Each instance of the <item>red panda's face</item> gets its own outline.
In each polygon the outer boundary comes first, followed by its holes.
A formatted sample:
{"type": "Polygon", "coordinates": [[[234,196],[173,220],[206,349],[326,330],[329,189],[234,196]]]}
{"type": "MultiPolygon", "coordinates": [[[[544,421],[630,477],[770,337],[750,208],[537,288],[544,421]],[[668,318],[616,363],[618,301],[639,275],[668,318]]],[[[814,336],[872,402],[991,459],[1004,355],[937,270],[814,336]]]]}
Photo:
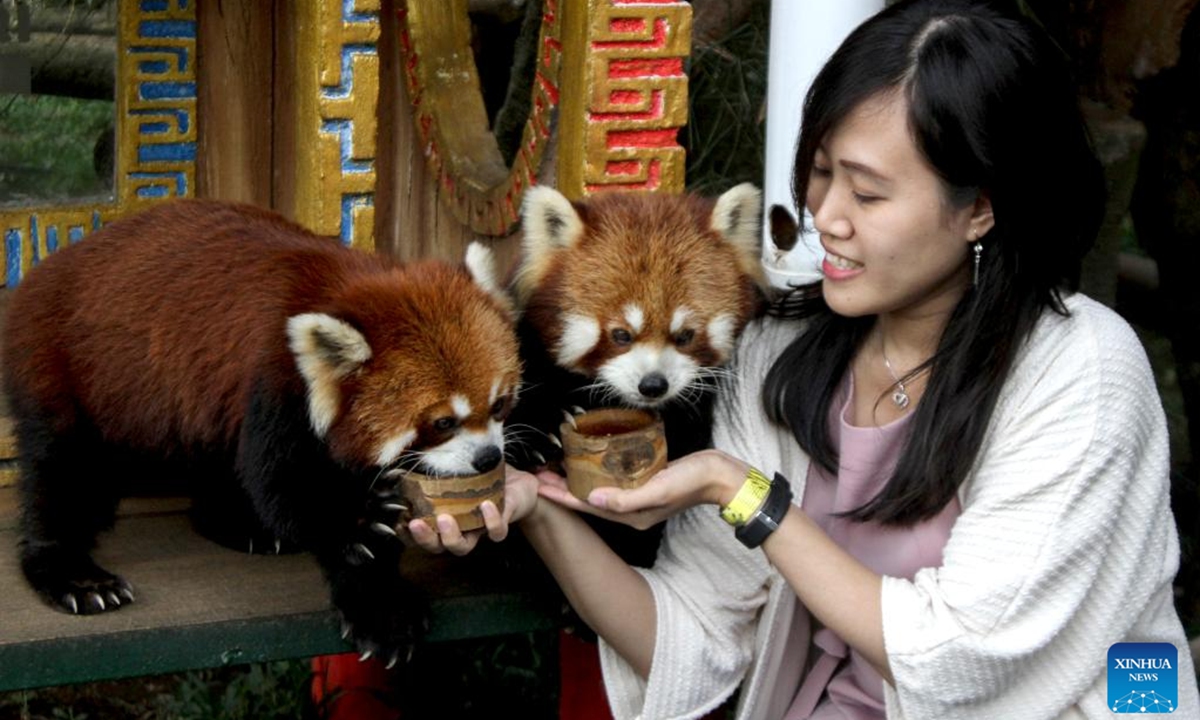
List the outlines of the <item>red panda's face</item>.
{"type": "Polygon", "coordinates": [[[488,287],[436,262],[412,266],[396,276],[349,286],[337,312],[302,314],[289,319],[289,335],[297,364],[308,385],[310,419],[317,434],[326,439],[334,456],[349,464],[385,468],[398,466],[435,476],[461,476],[489,471],[504,459],[503,421],[513,404],[520,379],[519,354],[510,316],[501,301],[489,296],[488,287]]]}
{"type": "Polygon", "coordinates": [[[700,390],[699,382],[729,360],[736,338],[757,307],[759,282],[758,191],[740,185],[714,204],[692,197],[613,195],[596,197],[574,207],[553,190],[532,191],[525,208],[525,254],[517,278],[517,293],[527,317],[560,367],[597,379],[597,393],[615,395],[627,405],[653,407],[689,397],[700,390]]]}
{"type": "MultiPolygon", "coordinates": [[[[347,417],[358,417],[362,428],[372,428],[374,463],[381,467],[399,466],[433,476],[459,476],[489,471],[502,460],[504,448],[503,423],[513,406],[520,379],[514,345],[501,354],[481,353],[477,343],[475,356],[446,364],[428,357],[413,357],[405,353],[382,359],[380,364],[391,368],[365,374],[349,404],[347,417]],[[395,377],[408,377],[411,381],[401,392],[391,380],[395,377]]],[[[445,347],[462,347],[453,338],[423,338],[443,346],[442,352],[432,351],[446,359],[445,347]]]]}

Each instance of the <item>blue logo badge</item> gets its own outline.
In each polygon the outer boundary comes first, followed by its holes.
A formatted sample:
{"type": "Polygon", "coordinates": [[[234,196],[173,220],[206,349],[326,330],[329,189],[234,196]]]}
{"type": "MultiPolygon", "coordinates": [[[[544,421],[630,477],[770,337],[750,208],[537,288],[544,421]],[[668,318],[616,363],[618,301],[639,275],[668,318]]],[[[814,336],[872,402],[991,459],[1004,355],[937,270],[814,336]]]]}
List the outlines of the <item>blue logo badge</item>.
{"type": "Polygon", "coordinates": [[[1116,643],[1108,650],[1108,707],[1115,713],[1173,713],[1178,703],[1178,649],[1170,643],[1116,643]]]}

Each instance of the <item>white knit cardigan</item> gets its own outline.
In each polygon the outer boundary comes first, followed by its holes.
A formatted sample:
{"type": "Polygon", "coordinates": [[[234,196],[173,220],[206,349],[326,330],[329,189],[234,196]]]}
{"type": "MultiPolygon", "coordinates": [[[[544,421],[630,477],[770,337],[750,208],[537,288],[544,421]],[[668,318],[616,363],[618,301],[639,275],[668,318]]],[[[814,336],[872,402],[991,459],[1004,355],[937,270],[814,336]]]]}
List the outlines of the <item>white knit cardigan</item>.
{"type": "MultiPolygon", "coordinates": [[[[1169,505],[1168,440],[1164,414],[1145,352],[1131,328],[1110,309],[1078,294],[1067,299],[1070,318],[1048,312],[1038,324],[1004,386],[973,472],[958,493],[963,510],[945,547],[942,567],[921,569],[912,580],[884,577],[881,597],[885,646],[895,686],[884,683],[888,718],[1107,718],[1107,650],[1115,642],[1170,642],[1179,649],[1180,698],[1175,717],[1200,718],[1195,675],[1181,623],[1174,609],[1172,584],[1179,562],[1178,535],[1169,505]]],[[[643,571],[656,601],[656,649],[648,682],[641,680],[610,646],[601,643],[602,664],[610,703],[617,719],[695,718],[715,708],[741,686],[737,719],[774,720],[783,716],[801,678],[810,641],[807,613],[761,551],[743,548],[713,507],[701,506],[671,519],[655,568],[643,571]]],[[[798,323],[769,319],[747,328],[734,364],[741,391],[724,393],[714,437],[715,445],[769,472],[778,470],[791,479],[796,498],[802,497],[809,462],[788,431],[766,421],[759,391],[768,367],[799,331],[798,323]]]]}

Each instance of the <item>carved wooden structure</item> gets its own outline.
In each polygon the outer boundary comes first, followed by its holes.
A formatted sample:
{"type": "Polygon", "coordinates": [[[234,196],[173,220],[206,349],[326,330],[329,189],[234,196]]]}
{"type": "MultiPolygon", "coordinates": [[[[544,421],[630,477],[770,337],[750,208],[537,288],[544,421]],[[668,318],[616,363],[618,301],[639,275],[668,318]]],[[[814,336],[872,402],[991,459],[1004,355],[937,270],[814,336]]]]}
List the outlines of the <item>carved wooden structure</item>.
{"type": "MultiPolygon", "coordinates": [[[[688,112],[683,61],[689,50],[690,6],[681,0],[542,0],[535,79],[522,144],[510,167],[495,152],[470,58],[467,0],[120,0],[115,195],[110,203],[0,210],[6,288],[12,288],[47,255],[118,217],[167,199],[192,196],[241,201],[273,208],[335,241],[404,258],[433,255],[458,260],[467,242],[481,235],[495,237],[502,260],[511,256],[522,192],[534,182],[551,182],[573,197],[609,189],[676,192],[683,189],[683,151],[674,139],[688,112]]],[[[187,501],[125,502],[115,535],[106,539],[104,552],[144,589],[138,603],[115,614],[72,623],[40,605],[20,578],[15,556],[14,443],[0,414],[0,578],[11,591],[4,602],[5,631],[0,632],[0,690],[345,651],[318,572],[308,558],[255,558],[225,551],[190,533],[183,516],[187,501]],[[230,584],[261,588],[235,597],[224,590],[230,584]]],[[[433,599],[433,639],[452,639],[553,627],[561,620],[561,599],[537,577],[489,570],[485,552],[476,560],[421,556],[410,569],[416,580],[439,590],[433,599]]]]}

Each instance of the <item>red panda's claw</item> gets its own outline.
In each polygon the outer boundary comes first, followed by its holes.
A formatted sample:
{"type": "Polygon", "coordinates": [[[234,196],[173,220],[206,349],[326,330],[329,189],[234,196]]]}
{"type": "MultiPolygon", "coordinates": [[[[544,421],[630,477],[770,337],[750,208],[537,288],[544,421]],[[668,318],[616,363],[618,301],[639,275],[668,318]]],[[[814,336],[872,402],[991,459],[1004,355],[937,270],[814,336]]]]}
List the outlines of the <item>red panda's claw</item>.
{"type": "Polygon", "coordinates": [[[571,411],[573,415],[581,415],[586,413],[585,409],[579,406],[572,406],[571,411]]]}
{"type": "Polygon", "coordinates": [[[385,665],[385,669],[391,670],[397,663],[399,659],[399,652],[397,651],[391,654],[389,659],[385,665]]]}
{"type": "Polygon", "coordinates": [[[541,453],[536,450],[531,450],[532,454],[539,465],[544,466],[548,464],[545,458],[541,453]]]}
{"type": "Polygon", "coordinates": [[[398,503],[387,502],[382,504],[381,508],[386,511],[393,512],[404,512],[409,510],[408,506],[398,503]]]}
{"type": "Polygon", "coordinates": [[[577,428],[577,426],[574,415],[570,412],[563,410],[563,417],[573,428],[577,428]]]}
{"type": "Polygon", "coordinates": [[[372,650],[368,649],[362,652],[359,657],[359,662],[363,662],[371,658],[374,654],[372,650]]]}
{"type": "Polygon", "coordinates": [[[551,433],[546,433],[546,435],[550,441],[560,449],[563,447],[561,440],[555,434],[551,433]]]}
{"type": "Polygon", "coordinates": [[[122,603],[120,597],[114,592],[110,590],[105,593],[104,596],[107,600],[109,605],[115,608],[120,607],[122,603]]]}
{"type": "Polygon", "coordinates": [[[70,609],[72,614],[79,614],[79,607],[77,599],[73,593],[66,593],[61,599],[60,604],[65,608],[70,609]]]}
{"type": "Polygon", "coordinates": [[[340,635],[342,640],[347,640],[350,638],[352,631],[351,624],[342,621],[341,626],[340,635]]]}
{"type": "Polygon", "coordinates": [[[362,543],[355,543],[351,545],[347,554],[352,564],[359,564],[376,559],[374,553],[362,543]]]}
{"type": "Polygon", "coordinates": [[[96,612],[102,612],[107,609],[103,598],[100,594],[94,592],[88,592],[85,597],[86,607],[96,612]]]}
{"type": "Polygon", "coordinates": [[[393,537],[397,536],[397,532],[391,527],[383,523],[375,522],[370,525],[371,530],[382,535],[393,536],[393,537]]]}

